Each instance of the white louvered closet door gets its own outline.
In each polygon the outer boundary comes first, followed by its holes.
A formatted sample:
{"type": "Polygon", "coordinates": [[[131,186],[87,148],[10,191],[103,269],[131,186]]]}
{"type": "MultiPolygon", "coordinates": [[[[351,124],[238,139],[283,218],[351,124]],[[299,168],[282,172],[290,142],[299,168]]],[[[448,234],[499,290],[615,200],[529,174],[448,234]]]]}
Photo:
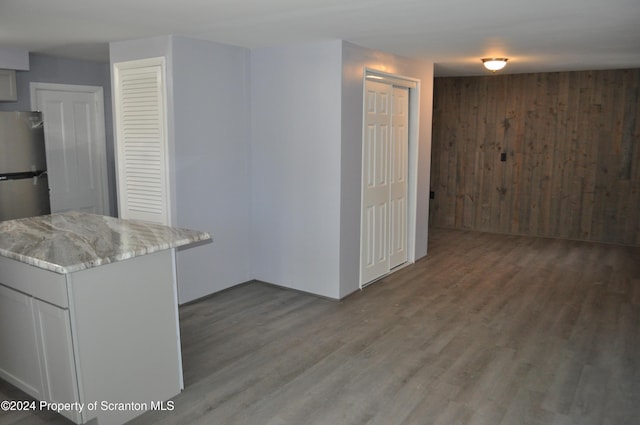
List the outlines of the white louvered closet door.
{"type": "Polygon", "coordinates": [[[116,140],[119,214],[121,218],[142,220],[166,225],[170,224],[170,201],[168,186],[167,145],[164,58],[147,59],[116,63],[114,67],[116,140]]]}

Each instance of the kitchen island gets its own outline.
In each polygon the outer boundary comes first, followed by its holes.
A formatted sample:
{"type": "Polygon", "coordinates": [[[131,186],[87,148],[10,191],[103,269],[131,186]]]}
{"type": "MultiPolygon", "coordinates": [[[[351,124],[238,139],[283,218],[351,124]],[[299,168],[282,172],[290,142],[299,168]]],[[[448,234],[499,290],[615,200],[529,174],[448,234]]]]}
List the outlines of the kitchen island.
{"type": "Polygon", "coordinates": [[[34,406],[40,409],[54,410],[77,423],[85,423],[96,418],[98,424],[121,424],[147,410],[171,408],[165,401],[179,393],[183,387],[177,299],[175,248],[211,241],[209,233],[77,212],[57,214],[0,222],[0,376],[38,400],[34,406]]]}

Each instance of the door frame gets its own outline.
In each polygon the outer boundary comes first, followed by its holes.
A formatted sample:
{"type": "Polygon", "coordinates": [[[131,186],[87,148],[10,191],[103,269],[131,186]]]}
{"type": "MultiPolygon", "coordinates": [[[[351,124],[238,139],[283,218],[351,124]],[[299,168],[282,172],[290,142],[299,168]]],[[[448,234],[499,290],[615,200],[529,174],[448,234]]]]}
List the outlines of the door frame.
{"type": "MultiPolygon", "coordinates": [[[[30,98],[32,110],[38,110],[37,103],[38,91],[51,91],[81,93],[87,93],[92,95],[95,103],[96,141],[96,145],[94,150],[96,157],[96,163],[99,168],[98,175],[100,182],[101,198],[103,206],[103,214],[107,215],[111,215],[111,208],[109,196],[109,189],[107,167],[107,154],[105,124],[104,105],[104,92],[102,86],[76,85],[52,83],[30,82],[30,98]]],[[[49,169],[49,163],[46,168],[49,169]]]]}
{"type": "MultiPolygon", "coordinates": [[[[362,266],[359,267],[359,283],[360,289],[410,264],[415,263],[415,257],[417,212],[418,160],[419,136],[420,100],[420,79],[389,73],[365,66],[362,85],[363,93],[363,100],[362,139],[360,143],[364,143],[365,131],[365,122],[364,109],[366,105],[366,80],[375,81],[409,89],[409,114],[408,155],[407,222],[407,262],[396,267],[378,278],[368,282],[362,282],[362,266]]],[[[364,203],[363,199],[362,180],[361,175],[361,210],[360,215],[361,219],[360,246],[362,246],[362,210],[364,203]]],[[[364,156],[360,159],[364,162],[364,156]]]]}

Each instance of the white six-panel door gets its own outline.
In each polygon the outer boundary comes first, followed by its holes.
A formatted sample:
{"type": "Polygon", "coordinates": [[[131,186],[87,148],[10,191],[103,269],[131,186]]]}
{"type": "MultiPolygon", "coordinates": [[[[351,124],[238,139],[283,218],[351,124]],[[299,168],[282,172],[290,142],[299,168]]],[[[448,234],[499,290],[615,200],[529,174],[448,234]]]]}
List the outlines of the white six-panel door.
{"type": "Polygon", "coordinates": [[[360,280],[361,287],[386,274],[393,268],[407,261],[407,216],[408,130],[408,89],[395,88],[391,85],[367,80],[365,84],[363,155],[360,280]]]}
{"type": "Polygon", "coordinates": [[[98,214],[109,215],[108,188],[106,169],[106,148],[104,122],[102,87],[60,85],[54,84],[32,83],[32,106],[43,113],[44,129],[50,191],[51,212],[59,212],[77,210],[98,214]]]}
{"type": "Polygon", "coordinates": [[[391,134],[391,110],[392,86],[381,83],[366,81],[365,86],[365,95],[362,185],[361,264],[361,286],[383,275],[389,271],[388,241],[389,235],[389,151],[389,141],[391,134]]]}

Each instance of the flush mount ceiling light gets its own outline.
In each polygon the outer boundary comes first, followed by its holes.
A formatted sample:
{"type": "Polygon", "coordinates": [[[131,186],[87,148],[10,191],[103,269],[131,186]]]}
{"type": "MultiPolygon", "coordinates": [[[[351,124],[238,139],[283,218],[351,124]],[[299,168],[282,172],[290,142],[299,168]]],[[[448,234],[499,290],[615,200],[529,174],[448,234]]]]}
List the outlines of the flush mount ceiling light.
{"type": "Polygon", "coordinates": [[[504,68],[505,67],[508,60],[507,58],[484,58],[480,60],[482,61],[484,66],[489,70],[493,72],[495,72],[504,68]]]}

